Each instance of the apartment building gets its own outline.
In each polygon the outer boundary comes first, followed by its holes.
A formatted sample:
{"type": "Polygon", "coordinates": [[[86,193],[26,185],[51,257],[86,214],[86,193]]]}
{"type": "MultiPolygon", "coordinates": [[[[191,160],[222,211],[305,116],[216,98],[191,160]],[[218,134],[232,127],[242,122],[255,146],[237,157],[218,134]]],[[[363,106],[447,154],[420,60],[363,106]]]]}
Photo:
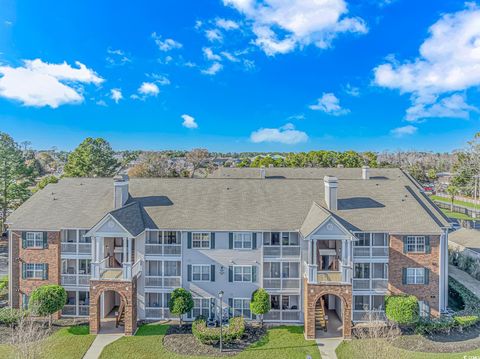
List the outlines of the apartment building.
{"type": "Polygon", "coordinates": [[[255,319],[249,307],[252,292],[261,286],[269,292],[272,310],[263,318],[268,322],[304,324],[306,338],[314,338],[328,328],[327,322],[338,321],[344,337],[350,336],[353,323],[369,320],[372,315],[384,315],[385,294],[413,294],[420,300],[422,316],[439,316],[447,307],[448,221],[408,175],[397,169],[364,169],[337,168],[325,169],[237,169],[221,168],[206,179],[65,178],[35,194],[8,218],[10,247],[10,303],[15,307],[26,306],[32,289],[44,284],[55,283],[63,285],[69,294],[67,302],[60,316],[89,317],[91,333],[100,331],[103,318],[114,315],[124,318],[125,334],[130,335],[135,332],[138,320],[176,319],[168,310],[169,297],[175,288],[184,287],[193,294],[195,306],[183,319],[191,320],[200,315],[218,319],[220,314],[255,319]],[[224,291],[222,308],[217,294],[224,291]]]}

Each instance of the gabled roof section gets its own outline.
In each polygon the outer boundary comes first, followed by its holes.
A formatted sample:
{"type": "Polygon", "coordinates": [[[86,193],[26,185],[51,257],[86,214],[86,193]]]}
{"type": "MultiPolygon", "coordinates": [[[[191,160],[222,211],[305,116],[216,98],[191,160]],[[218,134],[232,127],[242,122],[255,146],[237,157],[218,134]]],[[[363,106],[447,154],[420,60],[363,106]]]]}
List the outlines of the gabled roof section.
{"type": "Polygon", "coordinates": [[[323,223],[330,217],[331,217],[331,213],[327,210],[315,202],[313,202],[309,211],[300,229],[300,232],[304,238],[308,237],[311,234],[323,223]]]}
{"type": "Polygon", "coordinates": [[[112,210],[109,214],[119,222],[132,236],[136,237],[145,230],[145,225],[143,216],[143,212],[142,208],[138,202],[133,202],[113,211],[112,210]]]}

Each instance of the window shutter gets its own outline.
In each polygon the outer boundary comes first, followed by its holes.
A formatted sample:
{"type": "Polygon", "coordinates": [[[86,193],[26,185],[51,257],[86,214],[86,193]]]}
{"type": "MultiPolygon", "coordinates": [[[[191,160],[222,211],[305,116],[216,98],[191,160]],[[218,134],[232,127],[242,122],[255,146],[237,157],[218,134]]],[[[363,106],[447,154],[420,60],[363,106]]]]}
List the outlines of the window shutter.
{"type": "Polygon", "coordinates": [[[430,238],[431,237],[427,236],[425,238],[425,253],[431,253],[430,238]]]}
{"type": "Polygon", "coordinates": [[[215,265],[211,265],[211,281],[214,282],[215,280],[215,265]]]}
{"type": "Polygon", "coordinates": [[[22,279],[26,279],[26,263],[22,263],[22,279]]]}
{"type": "Polygon", "coordinates": [[[229,249],[233,249],[233,234],[231,231],[229,234],[229,249]]]}
{"type": "Polygon", "coordinates": [[[257,268],[254,264],[251,268],[252,274],[252,282],[256,282],[257,280],[257,268]]]}
{"type": "Polygon", "coordinates": [[[192,267],[189,263],[189,265],[187,265],[187,281],[189,281],[189,283],[192,279],[192,267]]]}
{"type": "Polygon", "coordinates": [[[189,232],[187,234],[187,248],[190,249],[192,248],[192,234],[193,233],[189,232]]]}
{"type": "Polygon", "coordinates": [[[233,282],[233,266],[229,266],[228,268],[229,274],[229,282],[233,282]]]}
{"type": "Polygon", "coordinates": [[[427,268],[425,268],[424,273],[424,284],[428,285],[429,283],[429,273],[431,271],[427,268]]]}
{"type": "Polygon", "coordinates": [[[48,264],[43,264],[43,275],[42,279],[44,280],[48,280],[48,264]]]}
{"type": "Polygon", "coordinates": [[[48,248],[48,232],[43,232],[43,247],[44,249],[48,248]]]}
{"type": "Polygon", "coordinates": [[[407,268],[402,268],[402,283],[403,285],[407,284],[407,268]]]}
{"type": "Polygon", "coordinates": [[[22,248],[25,249],[27,247],[26,242],[26,232],[22,232],[21,236],[22,238],[22,248]]]}
{"type": "Polygon", "coordinates": [[[257,247],[257,233],[255,232],[253,233],[252,234],[252,249],[256,249],[257,247]]]}
{"type": "Polygon", "coordinates": [[[403,238],[402,236],[403,242],[403,253],[407,253],[407,238],[405,235],[403,238]]]}
{"type": "Polygon", "coordinates": [[[233,298],[228,298],[228,303],[229,307],[228,309],[230,317],[234,316],[233,315],[233,298]]]}
{"type": "Polygon", "coordinates": [[[211,232],[210,235],[210,248],[213,249],[215,248],[215,232],[211,232]]]}

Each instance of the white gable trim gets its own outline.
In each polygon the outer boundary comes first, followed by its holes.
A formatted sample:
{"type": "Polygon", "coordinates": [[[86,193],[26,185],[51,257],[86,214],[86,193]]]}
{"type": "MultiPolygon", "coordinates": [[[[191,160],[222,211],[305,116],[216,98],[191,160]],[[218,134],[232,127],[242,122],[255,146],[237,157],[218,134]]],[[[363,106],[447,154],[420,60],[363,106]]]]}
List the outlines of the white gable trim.
{"type": "Polygon", "coordinates": [[[114,232],[98,232],[98,231],[104,224],[110,220],[113,220],[125,233],[124,232],[125,237],[130,238],[135,238],[118,220],[109,213],[105,216],[93,227],[83,236],[88,237],[96,237],[94,236],[103,237],[114,237],[118,236],[118,233],[114,232]]]}
{"type": "Polygon", "coordinates": [[[337,220],[331,215],[330,215],[318,226],[305,238],[303,239],[308,240],[313,240],[317,239],[324,240],[354,240],[355,237],[337,220]],[[317,235],[313,234],[323,227],[327,222],[332,221],[341,231],[345,235],[317,235]]]}

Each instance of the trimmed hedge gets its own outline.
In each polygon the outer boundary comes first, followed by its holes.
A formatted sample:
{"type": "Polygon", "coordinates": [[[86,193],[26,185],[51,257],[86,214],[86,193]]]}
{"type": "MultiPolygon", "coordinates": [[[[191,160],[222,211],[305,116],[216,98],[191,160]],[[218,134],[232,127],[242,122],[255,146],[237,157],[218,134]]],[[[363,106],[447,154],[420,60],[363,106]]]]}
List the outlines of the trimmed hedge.
{"type": "Polygon", "coordinates": [[[411,325],[417,323],[419,319],[419,306],[418,301],[416,297],[412,295],[393,295],[389,296],[386,296],[385,301],[386,310],[386,315],[388,319],[401,325],[411,325]]]}
{"type": "Polygon", "coordinates": [[[15,326],[23,316],[24,318],[28,313],[25,311],[17,309],[6,307],[4,308],[0,308],[0,324],[2,324],[8,326],[15,326]]]}
{"type": "MultiPolygon", "coordinates": [[[[203,318],[199,318],[194,321],[192,325],[192,333],[195,337],[199,341],[204,344],[208,344],[212,345],[217,343],[220,339],[220,328],[218,327],[210,328],[206,326],[206,322],[203,318]]],[[[228,343],[241,338],[245,331],[245,322],[243,317],[234,317],[229,320],[229,327],[223,327],[223,331],[222,335],[224,343],[228,343]]]]}

